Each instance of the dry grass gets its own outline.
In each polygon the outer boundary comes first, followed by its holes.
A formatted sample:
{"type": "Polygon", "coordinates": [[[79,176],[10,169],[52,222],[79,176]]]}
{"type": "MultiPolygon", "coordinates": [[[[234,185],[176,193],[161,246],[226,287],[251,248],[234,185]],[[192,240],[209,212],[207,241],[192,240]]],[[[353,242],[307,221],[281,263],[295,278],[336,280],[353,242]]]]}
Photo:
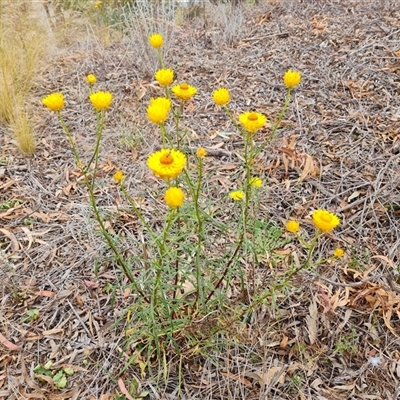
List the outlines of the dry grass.
{"type": "Polygon", "coordinates": [[[44,29],[46,21],[42,19],[43,15],[38,14],[36,5],[28,2],[2,2],[0,7],[0,46],[1,50],[0,65],[0,120],[9,125],[11,134],[23,154],[30,155],[34,153],[36,147],[34,134],[30,120],[29,94],[39,69],[49,47],[49,31],[44,29]]]}

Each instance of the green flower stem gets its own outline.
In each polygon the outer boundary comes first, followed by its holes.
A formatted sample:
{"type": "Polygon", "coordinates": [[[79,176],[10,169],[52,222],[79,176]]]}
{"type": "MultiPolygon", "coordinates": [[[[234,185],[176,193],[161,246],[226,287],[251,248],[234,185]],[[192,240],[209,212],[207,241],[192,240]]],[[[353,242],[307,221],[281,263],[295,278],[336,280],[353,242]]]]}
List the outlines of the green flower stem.
{"type": "Polygon", "coordinates": [[[163,69],[164,68],[164,64],[162,54],[162,52],[160,48],[158,48],[157,51],[158,59],[160,63],[160,67],[162,67],[159,69],[163,69]]]}
{"type": "Polygon", "coordinates": [[[70,132],[64,120],[60,111],[57,112],[62,128],[66,134],[71,146],[75,159],[76,164],[79,166],[81,163],[78,151],[71,133],[70,132]]]}
{"type": "Polygon", "coordinates": [[[142,224],[147,230],[151,237],[155,242],[158,247],[161,243],[157,237],[154,233],[149,225],[138,208],[137,207],[132,197],[127,191],[125,187],[121,181],[120,186],[120,188],[125,197],[128,201],[131,207],[142,224]]]}
{"type": "MultiPolygon", "coordinates": [[[[213,291],[212,289],[205,301],[205,305],[209,301],[215,292],[217,290],[228,273],[231,265],[237,255],[243,244],[247,230],[248,221],[249,217],[249,213],[251,193],[251,186],[250,182],[251,178],[251,168],[253,160],[254,154],[254,144],[252,134],[248,132],[244,132],[245,144],[245,152],[244,156],[245,160],[246,175],[245,190],[245,199],[244,204],[242,207],[242,229],[240,229],[240,234],[238,240],[237,245],[231,257],[228,262],[226,267],[221,277],[214,286],[213,291]]],[[[228,109],[226,108],[227,112],[236,126],[239,125],[235,122],[228,109]]],[[[244,290],[244,283],[242,280],[242,290],[244,290]]],[[[243,131],[241,127],[238,127],[242,131],[243,131]]]]}
{"type": "Polygon", "coordinates": [[[172,144],[171,139],[169,136],[165,126],[163,123],[159,124],[160,131],[162,139],[162,144],[163,148],[167,148],[166,147],[168,141],[168,146],[169,144],[172,148],[172,144]]]}
{"type": "Polygon", "coordinates": [[[219,287],[226,276],[229,270],[232,263],[233,262],[242,246],[244,237],[244,232],[242,232],[239,239],[236,247],[231,257],[228,262],[226,267],[221,277],[214,286],[214,287],[210,292],[205,301],[204,304],[207,304],[208,302],[214,294],[215,292],[219,287]]]}
{"type": "Polygon", "coordinates": [[[296,232],[297,233],[294,233],[295,236],[299,241],[305,248],[309,248],[310,244],[306,242],[306,241],[300,234],[296,232]]]}
{"type": "Polygon", "coordinates": [[[272,294],[277,290],[286,287],[287,285],[294,276],[302,270],[308,267],[314,250],[319,237],[321,236],[322,232],[318,231],[314,237],[310,245],[306,261],[290,272],[284,279],[284,280],[274,285],[273,289],[269,290],[262,296],[250,305],[236,317],[231,321],[231,323],[235,322],[243,318],[245,314],[254,309],[258,306],[264,302],[264,300],[272,296],[272,294]]]}
{"type": "MultiPolygon", "coordinates": [[[[147,303],[149,301],[137,285],[133,276],[128,266],[123,259],[112,238],[107,231],[96,203],[96,199],[94,191],[94,178],[90,181],[87,169],[82,169],[85,185],[89,192],[90,205],[92,206],[96,219],[99,224],[101,231],[109,246],[114,254],[118,264],[119,264],[129,281],[134,284],[136,290],[147,303]]],[[[80,164],[80,158],[73,138],[60,112],[58,112],[61,125],[69,140],[77,163],[80,164]]],[[[99,148],[98,146],[93,155],[96,157],[96,164],[97,166],[98,152],[99,148]]],[[[98,138],[101,134],[102,128],[97,127],[96,131],[98,138]]],[[[104,118],[103,120],[100,126],[104,126],[104,118]]],[[[96,172],[96,168],[93,175],[95,178],[96,172]]]]}
{"type": "Polygon", "coordinates": [[[96,219],[100,226],[102,234],[106,238],[107,242],[114,253],[118,262],[123,269],[125,274],[131,283],[134,283],[134,278],[130,270],[121,256],[113,240],[107,231],[102,218],[99,210],[96,203],[96,199],[92,182],[89,179],[89,175],[85,172],[83,173],[85,184],[88,188],[90,201],[92,207],[95,214],[96,219]]]}
{"type": "Polygon", "coordinates": [[[166,86],[165,89],[165,97],[171,100],[171,97],[169,88],[166,86]]]}
{"type": "Polygon", "coordinates": [[[197,241],[195,262],[196,274],[196,297],[194,303],[193,309],[196,309],[199,301],[203,304],[204,296],[204,290],[201,271],[200,260],[202,244],[203,240],[202,236],[203,230],[203,221],[200,214],[200,210],[199,199],[201,191],[202,186],[203,168],[203,159],[200,157],[198,157],[198,179],[197,184],[194,190],[193,198],[197,222],[197,241]]]}
{"type": "MultiPolygon", "coordinates": [[[[245,141],[245,167],[246,171],[245,192],[245,201],[243,215],[243,230],[245,233],[249,233],[249,228],[248,223],[249,221],[251,204],[250,202],[252,194],[252,186],[251,182],[252,174],[252,168],[254,157],[254,145],[253,134],[249,132],[246,132],[245,141]]],[[[243,277],[241,276],[242,293],[245,289],[243,277]]],[[[255,263],[254,259],[252,263],[253,267],[253,274],[252,272],[253,280],[253,287],[254,285],[254,269],[255,263]]],[[[246,241],[247,236],[243,237],[246,241]]]]}
{"type": "Polygon", "coordinates": [[[303,265],[306,267],[308,267],[313,253],[318,240],[322,233],[322,232],[318,230],[313,239],[308,247],[308,252],[307,257],[303,265]]]}
{"type": "Polygon", "coordinates": [[[247,232],[247,227],[248,223],[250,202],[251,195],[251,191],[252,187],[250,182],[252,173],[251,169],[253,161],[254,145],[252,133],[246,132],[245,137],[245,154],[244,152],[246,174],[245,189],[245,201],[243,217],[243,228],[244,232],[247,232]]]}
{"type": "Polygon", "coordinates": [[[105,110],[103,110],[99,113],[96,109],[96,142],[95,149],[92,156],[85,169],[85,173],[87,173],[93,161],[95,161],[94,172],[92,179],[92,186],[94,183],[95,179],[95,175],[97,171],[98,163],[98,158],[103,130],[104,130],[104,126],[105,110]]]}
{"type": "Polygon", "coordinates": [[[173,209],[168,213],[167,222],[164,229],[163,234],[163,238],[161,243],[159,243],[159,248],[160,254],[159,259],[156,265],[157,270],[152,299],[152,304],[155,308],[158,302],[157,296],[161,281],[161,277],[163,268],[163,261],[167,252],[167,248],[168,234],[172,225],[174,218],[175,212],[180,212],[173,209]]]}
{"type": "MultiPolygon", "coordinates": [[[[292,278],[299,272],[307,267],[311,258],[314,249],[318,239],[322,232],[318,231],[311,243],[309,248],[307,260],[289,273],[284,279],[284,280],[274,285],[272,289],[267,291],[266,293],[251,304],[244,310],[231,320],[230,321],[230,325],[240,320],[249,312],[254,309],[265,301],[266,299],[271,297],[276,290],[286,287],[292,278]]],[[[234,259],[239,249],[237,246],[237,249],[231,258],[230,261],[234,259]]],[[[206,303],[213,294],[215,290],[207,297],[206,303]]],[[[222,282],[222,277],[216,286],[222,282]]],[[[214,335],[218,333],[219,332],[214,332],[214,335]]],[[[228,264],[227,268],[228,270],[229,266],[228,264]]]]}
{"type": "Polygon", "coordinates": [[[273,126],[270,134],[263,145],[258,148],[255,153],[255,157],[256,156],[262,152],[270,143],[273,139],[277,130],[279,127],[284,116],[285,116],[288,106],[290,102],[291,94],[291,88],[289,88],[286,94],[285,98],[285,102],[283,107],[281,111],[278,116],[278,120],[276,122],[273,126]]]}
{"type": "Polygon", "coordinates": [[[179,128],[180,119],[183,112],[184,105],[184,101],[182,100],[181,99],[179,107],[174,115],[175,125],[175,132],[177,144],[177,149],[180,149],[180,145],[179,128]]]}
{"type": "Polygon", "coordinates": [[[228,116],[230,120],[244,137],[246,135],[246,131],[244,129],[241,125],[232,114],[227,106],[223,106],[225,111],[228,116]]]}

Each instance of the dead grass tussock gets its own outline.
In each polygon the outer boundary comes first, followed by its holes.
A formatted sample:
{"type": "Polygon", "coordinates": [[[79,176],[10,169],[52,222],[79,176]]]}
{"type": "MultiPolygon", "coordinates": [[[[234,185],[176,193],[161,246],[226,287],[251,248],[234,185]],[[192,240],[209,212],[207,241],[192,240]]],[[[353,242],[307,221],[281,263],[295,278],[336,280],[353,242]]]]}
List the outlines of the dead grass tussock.
{"type": "Polygon", "coordinates": [[[0,65],[0,118],[3,122],[8,124],[12,136],[23,154],[30,155],[34,153],[36,146],[35,139],[30,119],[29,94],[46,52],[49,45],[48,32],[43,28],[41,16],[37,12],[37,6],[26,3],[18,3],[2,4],[0,11],[0,46],[1,50],[0,65]]]}

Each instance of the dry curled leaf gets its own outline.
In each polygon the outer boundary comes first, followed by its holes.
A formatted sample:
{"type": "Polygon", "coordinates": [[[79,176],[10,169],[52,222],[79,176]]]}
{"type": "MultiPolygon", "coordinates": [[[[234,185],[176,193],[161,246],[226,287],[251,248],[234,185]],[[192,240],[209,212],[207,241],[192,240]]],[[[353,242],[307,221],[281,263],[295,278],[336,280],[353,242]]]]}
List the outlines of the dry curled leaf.
{"type": "Polygon", "coordinates": [[[125,385],[122,379],[119,379],[118,381],[118,385],[122,393],[125,395],[128,400],[135,400],[129,393],[125,386],[125,385]]]}
{"type": "Polygon", "coordinates": [[[99,287],[99,284],[97,282],[89,281],[90,280],[85,280],[84,282],[86,286],[90,289],[95,289],[99,287]]]}
{"type": "Polygon", "coordinates": [[[4,346],[9,350],[12,351],[16,351],[21,350],[21,347],[11,342],[0,333],[0,343],[4,346]]]}

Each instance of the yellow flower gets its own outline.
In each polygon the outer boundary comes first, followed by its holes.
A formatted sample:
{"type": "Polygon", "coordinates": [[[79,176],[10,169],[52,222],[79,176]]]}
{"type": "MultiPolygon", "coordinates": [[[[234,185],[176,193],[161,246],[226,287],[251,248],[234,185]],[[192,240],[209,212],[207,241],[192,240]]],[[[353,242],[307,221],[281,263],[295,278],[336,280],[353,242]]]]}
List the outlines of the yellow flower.
{"type": "Polygon", "coordinates": [[[162,149],[159,151],[155,152],[150,155],[147,161],[148,166],[156,176],[158,176],[163,179],[175,178],[182,172],[185,167],[186,163],[186,157],[181,151],[172,149],[162,149]]]}
{"type": "Polygon", "coordinates": [[[53,111],[59,111],[64,108],[64,97],[62,93],[54,93],[47,96],[42,99],[42,103],[48,108],[53,111]]]}
{"type": "Polygon", "coordinates": [[[334,256],[338,258],[342,257],[344,254],[344,250],[338,247],[336,248],[335,249],[333,253],[334,256]]]}
{"type": "Polygon", "coordinates": [[[287,231],[288,231],[292,233],[296,233],[299,232],[300,228],[300,224],[295,220],[290,220],[285,224],[287,231]]]}
{"type": "Polygon", "coordinates": [[[284,75],[283,79],[284,83],[287,88],[294,88],[300,83],[301,79],[301,73],[296,71],[290,70],[288,70],[284,75]]]}
{"type": "Polygon", "coordinates": [[[239,115],[239,120],[243,127],[249,132],[253,133],[255,132],[264,126],[267,120],[265,116],[262,114],[255,112],[246,112],[239,115]]]}
{"type": "Polygon", "coordinates": [[[158,33],[154,34],[149,37],[149,42],[152,47],[158,49],[161,47],[162,47],[164,41],[162,35],[158,33]]]}
{"type": "Polygon", "coordinates": [[[168,118],[168,114],[170,110],[171,106],[171,100],[163,97],[158,98],[150,100],[150,104],[147,109],[147,115],[151,122],[156,124],[160,124],[164,122],[168,118]]]}
{"type": "Polygon", "coordinates": [[[95,75],[94,74],[90,74],[86,76],[86,80],[89,85],[92,85],[96,83],[97,81],[97,79],[95,75]]]}
{"type": "Polygon", "coordinates": [[[185,195],[181,189],[177,187],[170,187],[170,188],[166,190],[165,194],[164,199],[167,205],[172,208],[176,208],[182,206],[185,198],[185,195]]]}
{"type": "Polygon", "coordinates": [[[122,171],[120,170],[118,170],[114,173],[113,178],[116,182],[116,183],[120,183],[124,178],[124,175],[122,171]]]}
{"type": "Polygon", "coordinates": [[[250,180],[250,184],[255,187],[261,187],[262,185],[262,180],[258,177],[252,177],[250,180]]]}
{"type": "Polygon", "coordinates": [[[95,2],[94,7],[95,9],[101,6],[102,2],[103,1],[96,1],[96,4],[95,2]]]}
{"type": "Polygon", "coordinates": [[[197,92],[196,88],[186,83],[181,83],[180,85],[176,85],[172,87],[172,91],[176,97],[182,100],[188,100],[194,96],[197,92]]]}
{"type": "Polygon", "coordinates": [[[242,200],[244,198],[245,194],[243,191],[237,190],[235,191],[231,191],[229,195],[233,200],[238,201],[242,200]]]}
{"type": "Polygon", "coordinates": [[[169,85],[173,82],[174,78],[174,74],[173,70],[169,69],[159,69],[155,74],[155,78],[160,85],[165,87],[169,85]]]}
{"type": "Polygon", "coordinates": [[[222,106],[223,106],[229,103],[230,101],[230,93],[228,89],[224,88],[220,88],[213,91],[213,100],[217,105],[222,106]]]}
{"type": "Polygon", "coordinates": [[[91,93],[89,97],[92,104],[95,109],[99,111],[104,110],[110,107],[112,100],[112,95],[110,92],[98,91],[99,92],[91,93]]]}
{"type": "Polygon", "coordinates": [[[340,222],[340,220],[335,214],[323,209],[317,209],[319,210],[315,210],[312,214],[312,219],[314,224],[316,228],[323,232],[327,232],[332,230],[338,226],[340,222]]]}
{"type": "Polygon", "coordinates": [[[202,158],[206,156],[207,155],[207,151],[203,148],[201,147],[197,149],[196,153],[197,157],[202,158]]]}

